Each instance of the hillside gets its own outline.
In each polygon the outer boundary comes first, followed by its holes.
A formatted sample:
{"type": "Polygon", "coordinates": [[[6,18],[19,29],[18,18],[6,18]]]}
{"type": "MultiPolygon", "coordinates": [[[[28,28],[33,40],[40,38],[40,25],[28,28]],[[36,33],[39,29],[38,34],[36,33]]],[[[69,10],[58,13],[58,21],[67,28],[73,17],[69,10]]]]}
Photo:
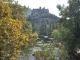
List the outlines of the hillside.
{"type": "Polygon", "coordinates": [[[33,32],[36,32],[40,35],[51,35],[51,33],[53,30],[53,29],[57,28],[57,24],[58,26],[57,22],[59,18],[56,16],[50,13],[49,14],[49,10],[44,8],[43,8],[39,7],[41,8],[31,10],[31,14],[28,16],[28,22],[29,20],[32,24],[33,30],[33,32]]]}

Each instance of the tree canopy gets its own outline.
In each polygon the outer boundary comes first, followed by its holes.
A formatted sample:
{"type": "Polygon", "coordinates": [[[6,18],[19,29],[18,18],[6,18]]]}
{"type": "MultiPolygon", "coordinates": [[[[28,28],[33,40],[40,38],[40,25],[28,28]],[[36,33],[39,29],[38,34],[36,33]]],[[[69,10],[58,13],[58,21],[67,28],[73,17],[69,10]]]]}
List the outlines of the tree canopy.
{"type": "Polygon", "coordinates": [[[5,2],[2,0],[0,0],[0,60],[16,60],[16,58],[20,55],[22,51],[21,50],[22,47],[28,46],[29,41],[31,43],[33,43],[28,40],[33,39],[32,42],[34,39],[34,42],[37,37],[37,34],[35,33],[33,34],[31,30],[30,23],[28,26],[28,22],[26,22],[24,17],[22,17],[26,15],[22,14],[25,12],[24,8],[20,5],[16,4],[18,3],[13,4],[12,2],[12,5],[9,5],[9,2],[13,1],[11,0],[7,0],[7,2],[5,2]],[[24,25],[23,22],[23,21],[25,21],[24,25]],[[19,10],[16,10],[17,9],[19,10]]]}
{"type": "Polygon", "coordinates": [[[58,30],[55,30],[53,31],[53,35],[56,37],[55,35],[58,35],[57,38],[59,38],[58,36],[60,35],[60,36],[62,36],[61,41],[60,41],[60,39],[58,39],[60,42],[64,42],[65,44],[63,44],[65,46],[66,43],[68,44],[66,46],[68,47],[66,49],[68,52],[71,59],[76,59],[76,60],[79,60],[75,57],[77,53],[75,54],[74,52],[77,52],[77,50],[79,50],[80,49],[80,0],[68,0],[68,6],[64,6],[64,5],[62,6],[61,5],[57,5],[58,10],[59,9],[60,12],[60,16],[61,16],[60,20],[59,20],[59,29],[58,30]],[[63,26],[65,29],[61,28],[63,26]],[[69,31],[69,32],[67,32],[67,34],[66,34],[66,31],[69,31]],[[65,38],[66,35],[66,38],[65,38]],[[56,33],[58,33],[56,34],[56,33]],[[62,36],[63,35],[63,36],[62,36]],[[65,39],[64,38],[65,38],[65,39]]]}

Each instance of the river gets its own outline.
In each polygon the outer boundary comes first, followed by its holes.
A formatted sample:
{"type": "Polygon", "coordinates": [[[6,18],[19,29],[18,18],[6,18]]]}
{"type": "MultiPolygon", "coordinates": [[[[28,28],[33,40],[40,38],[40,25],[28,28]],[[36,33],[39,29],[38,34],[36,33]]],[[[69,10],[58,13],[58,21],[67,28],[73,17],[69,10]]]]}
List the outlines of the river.
{"type": "MultiPolygon", "coordinates": [[[[35,56],[33,56],[34,52],[38,51],[42,51],[41,50],[40,46],[43,46],[43,44],[38,44],[30,50],[27,55],[23,55],[19,56],[20,57],[16,60],[35,60],[35,56]]],[[[49,44],[44,44],[44,46],[47,45],[51,45],[49,44]]],[[[56,48],[54,49],[58,50],[60,49],[56,48]]]]}

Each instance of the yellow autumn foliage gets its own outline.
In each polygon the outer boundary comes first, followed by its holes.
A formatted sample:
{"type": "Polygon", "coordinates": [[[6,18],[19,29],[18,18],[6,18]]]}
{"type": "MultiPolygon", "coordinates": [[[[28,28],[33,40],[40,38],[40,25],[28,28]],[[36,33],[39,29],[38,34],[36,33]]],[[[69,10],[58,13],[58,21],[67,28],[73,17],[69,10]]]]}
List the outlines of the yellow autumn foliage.
{"type": "Polygon", "coordinates": [[[7,3],[4,3],[3,0],[0,0],[0,60],[16,60],[16,59],[21,53],[21,48],[31,44],[32,45],[34,45],[35,39],[36,37],[37,39],[37,34],[35,33],[36,34],[32,34],[31,29],[31,24],[30,26],[27,24],[29,27],[27,28],[25,24],[24,25],[22,21],[24,20],[22,20],[14,19],[16,20],[12,19],[12,12],[10,8],[7,3]]]}
{"type": "Polygon", "coordinates": [[[22,46],[26,46],[28,43],[28,35],[21,32],[23,31],[21,30],[23,25],[21,21],[17,20],[9,19],[7,21],[7,18],[2,18],[4,19],[0,19],[0,49],[1,53],[0,51],[1,56],[0,57],[1,57],[0,60],[6,59],[4,60],[8,59],[12,60],[16,60],[16,57],[19,56],[20,52],[21,53],[20,49],[22,46]]]}
{"type": "Polygon", "coordinates": [[[6,17],[10,18],[11,16],[12,11],[11,10],[7,3],[4,3],[3,0],[0,0],[0,19],[6,17]]]}

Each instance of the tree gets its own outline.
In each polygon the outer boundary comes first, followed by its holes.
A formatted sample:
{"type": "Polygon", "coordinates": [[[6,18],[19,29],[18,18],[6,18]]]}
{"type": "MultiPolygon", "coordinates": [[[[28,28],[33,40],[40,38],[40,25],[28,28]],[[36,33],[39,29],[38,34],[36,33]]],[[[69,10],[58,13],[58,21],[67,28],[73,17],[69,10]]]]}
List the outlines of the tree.
{"type": "Polygon", "coordinates": [[[49,36],[51,31],[50,30],[50,25],[47,24],[46,26],[46,30],[44,31],[46,31],[46,35],[49,36]]]}
{"type": "Polygon", "coordinates": [[[33,29],[32,27],[33,32],[37,32],[39,35],[39,25],[38,24],[34,24],[33,29]]]}
{"type": "Polygon", "coordinates": [[[54,46],[52,45],[54,44],[47,46],[43,46],[39,47],[42,49],[39,51],[34,52],[35,59],[38,60],[59,60],[57,59],[64,60],[68,60],[67,52],[63,49],[59,49],[59,46],[58,48],[54,46]]]}
{"type": "Polygon", "coordinates": [[[20,6],[22,5],[18,4],[18,1],[10,0],[4,0],[4,2],[6,2],[11,9],[12,11],[12,18],[15,19],[16,19],[24,21],[26,20],[25,12],[26,13],[28,8],[25,6],[20,6]]]}
{"type": "Polygon", "coordinates": [[[26,19],[26,17],[24,13],[28,10],[27,9],[25,6],[22,6],[17,3],[14,4],[15,3],[10,4],[9,6],[12,10],[12,18],[15,19],[21,20],[25,21],[26,19]]]}
{"type": "Polygon", "coordinates": [[[0,36],[0,59],[3,60],[7,59],[8,60],[15,60],[17,56],[21,53],[20,49],[22,46],[26,46],[28,42],[28,35],[27,34],[23,34],[21,31],[22,26],[22,22],[18,20],[8,19],[7,21],[7,18],[2,18],[4,19],[0,19],[0,33],[1,31],[0,36]]]}
{"type": "Polygon", "coordinates": [[[55,29],[55,31],[54,29],[51,35],[53,37],[58,40],[60,39],[61,35],[59,31],[57,30],[59,29],[55,29]]]}
{"type": "MultiPolygon", "coordinates": [[[[73,48],[71,46],[73,38],[74,40],[74,36],[70,31],[70,30],[62,26],[61,26],[57,29],[53,30],[52,35],[52,37],[56,38],[55,39],[55,44],[56,42],[58,44],[58,48],[61,48],[59,49],[63,51],[67,51],[66,54],[67,52],[66,58],[69,59],[71,57],[68,57],[68,53],[67,53],[70,48],[73,48]]],[[[61,58],[61,60],[62,60],[66,59],[62,57],[65,57],[60,54],[61,58]]],[[[63,54],[64,54],[64,53],[63,52],[63,54]]]]}
{"type": "Polygon", "coordinates": [[[42,46],[41,49],[41,51],[38,51],[34,52],[34,53],[36,60],[56,60],[55,57],[55,53],[53,52],[54,48],[53,46],[42,46]]]}
{"type": "MultiPolygon", "coordinates": [[[[16,60],[16,59],[21,53],[21,48],[27,46],[28,44],[29,39],[29,35],[27,34],[31,31],[27,31],[28,33],[24,33],[23,30],[23,26],[24,26],[22,22],[22,20],[15,19],[15,20],[11,18],[12,16],[12,11],[9,6],[8,3],[6,3],[1,0],[0,1],[0,33],[1,31],[0,36],[0,60],[16,60]]],[[[26,30],[30,29],[28,28],[26,28],[26,30]]],[[[33,36],[32,33],[31,35],[33,36]]],[[[36,35],[35,33],[34,36],[36,35]]]]}
{"type": "Polygon", "coordinates": [[[70,30],[62,26],[61,26],[57,29],[53,30],[52,34],[52,38],[53,36],[57,42],[59,42],[64,45],[66,49],[69,49],[70,46],[72,41],[70,40],[72,40],[74,36],[70,31],[70,30]]]}
{"type": "Polygon", "coordinates": [[[5,3],[1,0],[0,1],[0,19],[5,18],[5,17],[10,18],[11,16],[12,11],[11,10],[7,3],[5,3]]]}
{"type": "MultiPolygon", "coordinates": [[[[78,0],[68,0],[68,4],[69,4],[67,7],[63,6],[63,7],[59,5],[57,6],[60,11],[60,14],[61,18],[59,22],[61,26],[62,24],[64,27],[69,29],[73,36],[73,38],[68,40],[70,40],[69,43],[67,39],[66,38],[66,42],[68,42],[67,46],[70,48],[67,50],[70,54],[69,55],[71,58],[72,60],[74,56],[74,59],[78,60],[77,59],[76,57],[75,59],[75,53],[73,53],[77,51],[77,49],[80,49],[80,13],[79,8],[80,10],[79,6],[80,8],[80,1],[78,0]]],[[[76,52],[76,54],[77,54],[77,53],[76,52]]]]}

